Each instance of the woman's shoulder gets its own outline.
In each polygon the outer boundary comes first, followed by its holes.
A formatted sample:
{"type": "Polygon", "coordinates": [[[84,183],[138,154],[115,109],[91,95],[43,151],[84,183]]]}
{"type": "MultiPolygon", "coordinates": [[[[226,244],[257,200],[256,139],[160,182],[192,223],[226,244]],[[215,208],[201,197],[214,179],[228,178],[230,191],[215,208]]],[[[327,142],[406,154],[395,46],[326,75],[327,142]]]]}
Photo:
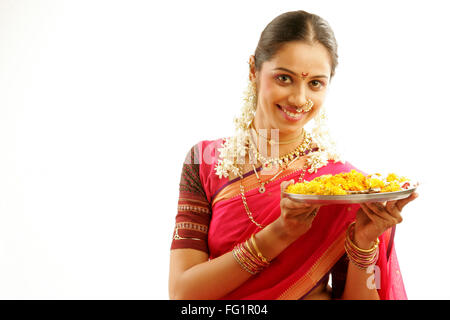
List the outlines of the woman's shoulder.
{"type": "Polygon", "coordinates": [[[188,165],[190,167],[194,168],[194,170],[199,179],[209,201],[211,196],[219,186],[226,182],[227,179],[220,179],[215,170],[215,165],[216,165],[220,154],[218,149],[222,147],[225,137],[212,140],[202,140],[192,145],[185,158],[184,166],[188,165]]]}

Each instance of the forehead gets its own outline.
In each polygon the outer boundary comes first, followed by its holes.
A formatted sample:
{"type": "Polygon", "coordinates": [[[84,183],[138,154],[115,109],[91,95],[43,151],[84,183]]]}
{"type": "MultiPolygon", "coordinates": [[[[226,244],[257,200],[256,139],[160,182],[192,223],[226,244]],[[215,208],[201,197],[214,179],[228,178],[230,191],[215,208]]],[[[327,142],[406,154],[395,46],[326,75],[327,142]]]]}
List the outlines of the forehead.
{"type": "Polygon", "coordinates": [[[325,74],[329,75],[331,72],[331,60],[328,51],[322,44],[318,43],[310,44],[297,41],[295,42],[291,42],[284,44],[272,58],[272,59],[263,63],[262,68],[272,69],[278,67],[282,67],[287,68],[297,73],[306,72],[325,74]]]}

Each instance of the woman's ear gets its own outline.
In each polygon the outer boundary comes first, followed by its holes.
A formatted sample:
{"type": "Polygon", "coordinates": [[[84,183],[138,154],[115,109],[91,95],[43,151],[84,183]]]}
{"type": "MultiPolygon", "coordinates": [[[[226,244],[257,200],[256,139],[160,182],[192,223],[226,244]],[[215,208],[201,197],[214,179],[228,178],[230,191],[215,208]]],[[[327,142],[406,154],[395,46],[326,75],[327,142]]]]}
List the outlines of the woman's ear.
{"type": "Polygon", "coordinates": [[[249,80],[253,82],[256,81],[256,74],[255,59],[254,55],[251,55],[249,59],[249,80]]]}

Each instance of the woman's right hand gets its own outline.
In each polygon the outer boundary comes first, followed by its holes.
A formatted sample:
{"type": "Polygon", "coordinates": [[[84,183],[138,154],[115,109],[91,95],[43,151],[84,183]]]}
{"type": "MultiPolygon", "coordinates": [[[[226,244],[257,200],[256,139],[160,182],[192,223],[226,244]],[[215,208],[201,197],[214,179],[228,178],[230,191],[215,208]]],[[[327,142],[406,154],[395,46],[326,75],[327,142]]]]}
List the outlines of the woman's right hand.
{"type": "Polygon", "coordinates": [[[280,206],[281,212],[280,217],[273,222],[277,225],[277,229],[281,237],[294,241],[299,237],[307,232],[311,227],[314,219],[321,206],[294,201],[288,198],[283,192],[289,185],[294,183],[294,180],[281,182],[280,188],[281,194],[280,206]]]}

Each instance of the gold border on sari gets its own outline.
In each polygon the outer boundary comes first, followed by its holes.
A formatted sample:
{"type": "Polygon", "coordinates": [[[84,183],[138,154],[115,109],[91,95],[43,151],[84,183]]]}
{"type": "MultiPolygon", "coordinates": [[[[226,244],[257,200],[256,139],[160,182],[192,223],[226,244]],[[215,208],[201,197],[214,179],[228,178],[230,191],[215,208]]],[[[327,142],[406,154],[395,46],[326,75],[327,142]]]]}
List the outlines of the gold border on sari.
{"type": "Polygon", "coordinates": [[[306,274],[296,281],[277,298],[277,300],[298,300],[307,294],[337,262],[341,258],[344,253],[344,245],[346,234],[345,229],[339,236],[327,249],[307,272],[306,274]]]}

